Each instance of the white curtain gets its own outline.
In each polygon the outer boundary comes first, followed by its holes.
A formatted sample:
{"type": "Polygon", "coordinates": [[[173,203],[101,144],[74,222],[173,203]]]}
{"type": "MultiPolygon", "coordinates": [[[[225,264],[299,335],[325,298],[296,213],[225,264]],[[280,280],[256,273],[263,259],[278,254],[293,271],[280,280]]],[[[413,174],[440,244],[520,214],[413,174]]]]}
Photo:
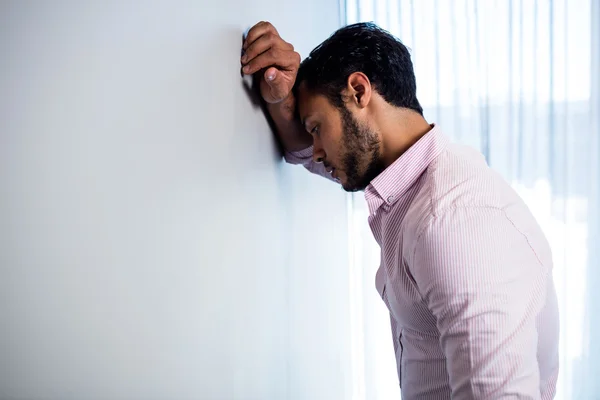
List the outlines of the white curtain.
{"type": "MultiPolygon", "coordinates": [[[[345,5],[346,22],[373,21],[401,39],[411,50],[417,78],[418,95],[428,121],[437,123],[452,139],[477,147],[487,158],[488,162],[512,184],[528,203],[551,242],[555,264],[554,275],[560,303],[561,336],[560,347],[561,367],[556,400],[600,399],[600,142],[599,138],[600,0],[346,0],[345,5]]],[[[363,194],[350,195],[352,303],[354,352],[353,357],[354,399],[396,399],[400,397],[394,363],[388,313],[374,289],[374,276],[379,264],[379,251],[367,224],[367,210],[363,194]]]]}

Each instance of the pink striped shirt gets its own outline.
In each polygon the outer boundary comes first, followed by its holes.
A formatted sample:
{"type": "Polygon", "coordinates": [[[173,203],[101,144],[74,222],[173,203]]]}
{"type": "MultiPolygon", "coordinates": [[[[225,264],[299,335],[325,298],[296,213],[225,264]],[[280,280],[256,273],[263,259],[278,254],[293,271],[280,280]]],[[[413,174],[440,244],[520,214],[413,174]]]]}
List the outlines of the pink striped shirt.
{"type": "MultiPolygon", "coordinates": [[[[376,276],[376,287],[389,310],[397,368],[403,399],[550,399],[554,397],[558,371],[558,308],[552,276],[552,256],[547,240],[525,204],[511,187],[487,165],[482,155],[467,147],[451,143],[439,128],[435,127],[369,184],[364,193],[370,211],[369,224],[381,250],[381,263],[376,276]]],[[[323,166],[312,161],[312,147],[303,151],[285,154],[288,162],[303,165],[312,172],[329,177],[323,166]]]]}

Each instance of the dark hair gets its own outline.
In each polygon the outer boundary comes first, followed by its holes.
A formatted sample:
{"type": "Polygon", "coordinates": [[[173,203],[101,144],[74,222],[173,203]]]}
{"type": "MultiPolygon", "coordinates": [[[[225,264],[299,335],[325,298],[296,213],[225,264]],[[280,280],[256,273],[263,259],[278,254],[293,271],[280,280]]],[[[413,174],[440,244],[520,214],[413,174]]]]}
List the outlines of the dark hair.
{"type": "Polygon", "coordinates": [[[346,106],[341,92],[346,88],[348,77],[355,72],[362,72],[368,77],[375,90],[389,103],[395,106],[414,110],[422,115],[423,110],[416,96],[416,83],[413,67],[408,49],[395,37],[373,23],[355,23],[341,28],[313,50],[310,54],[301,64],[297,77],[295,90],[303,81],[307,89],[326,96],[333,105],[340,109],[346,106]]]}

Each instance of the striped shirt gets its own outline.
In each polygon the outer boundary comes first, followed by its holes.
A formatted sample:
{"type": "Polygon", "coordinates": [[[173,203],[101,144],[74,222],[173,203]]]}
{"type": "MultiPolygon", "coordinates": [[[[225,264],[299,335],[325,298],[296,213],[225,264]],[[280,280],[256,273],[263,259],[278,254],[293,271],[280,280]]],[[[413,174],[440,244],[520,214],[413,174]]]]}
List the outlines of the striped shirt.
{"type": "MultiPolygon", "coordinates": [[[[554,397],[558,372],[558,307],[552,276],[552,257],[548,242],[528,208],[516,193],[499,175],[489,168],[481,154],[467,147],[452,143],[436,126],[371,182],[364,191],[370,214],[368,221],[381,250],[381,262],[375,278],[377,289],[389,311],[399,379],[403,399],[550,399],[554,397]]],[[[286,154],[287,162],[303,165],[312,172],[329,177],[323,166],[312,161],[312,147],[302,151],[286,154]]]]}

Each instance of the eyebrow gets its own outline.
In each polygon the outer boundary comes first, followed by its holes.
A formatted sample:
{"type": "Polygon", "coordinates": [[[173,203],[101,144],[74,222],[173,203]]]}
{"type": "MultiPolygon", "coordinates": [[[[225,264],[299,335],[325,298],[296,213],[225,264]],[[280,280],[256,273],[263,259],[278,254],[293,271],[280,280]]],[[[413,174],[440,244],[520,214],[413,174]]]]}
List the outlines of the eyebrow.
{"type": "Polygon", "coordinates": [[[308,116],[308,117],[301,119],[301,122],[305,130],[308,131],[307,120],[311,118],[311,116],[308,116]]]}

